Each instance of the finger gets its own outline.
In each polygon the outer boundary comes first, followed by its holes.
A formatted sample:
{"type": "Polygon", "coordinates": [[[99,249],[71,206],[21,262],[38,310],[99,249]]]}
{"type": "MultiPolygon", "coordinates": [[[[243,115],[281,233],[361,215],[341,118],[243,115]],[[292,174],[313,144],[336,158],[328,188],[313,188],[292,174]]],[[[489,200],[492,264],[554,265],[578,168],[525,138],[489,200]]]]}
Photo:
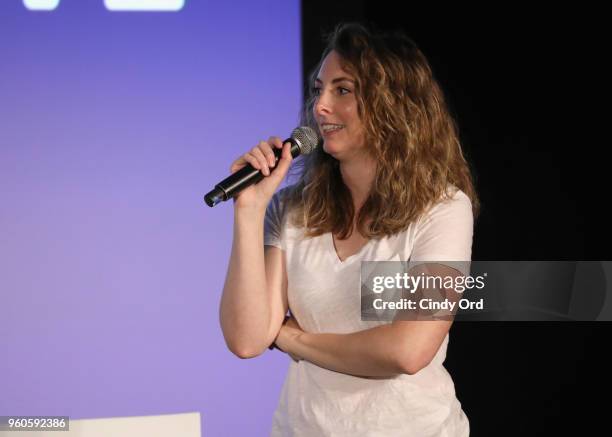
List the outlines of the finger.
{"type": "Polygon", "coordinates": [[[230,172],[232,172],[232,173],[242,167],[246,164],[246,162],[243,156],[240,157],[232,162],[230,166],[230,172]]]}
{"type": "Polygon", "coordinates": [[[288,354],[295,362],[299,362],[301,358],[297,356],[292,354],[288,354]]]}
{"type": "Polygon", "coordinates": [[[259,164],[255,157],[250,154],[250,152],[248,152],[236,159],[230,166],[230,170],[232,173],[239,170],[249,164],[259,169],[259,164]]]}
{"type": "Polygon", "coordinates": [[[283,146],[282,157],[289,160],[290,161],[292,160],[291,147],[291,143],[289,142],[284,145],[283,146]]]}
{"type": "Polygon", "coordinates": [[[290,150],[292,144],[288,143],[283,146],[281,158],[277,163],[275,171],[271,175],[275,183],[279,184],[286,175],[291,164],[292,158],[290,150]]]}
{"type": "Polygon", "coordinates": [[[269,165],[263,152],[260,145],[257,145],[251,152],[251,154],[256,157],[260,165],[261,171],[264,175],[268,176],[270,174],[269,169],[269,165]]]}
{"type": "Polygon", "coordinates": [[[272,175],[278,183],[284,178],[291,164],[292,160],[291,151],[290,153],[291,144],[287,142],[283,147],[281,158],[277,164],[277,168],[272,175]]]}
{"type": "Polygon", "coordinates": [[[268,142],[272,145],[277,148],[282,148],[283,145],[282,140],[280,137],[276,136],[273,136],[269,138],[268,142]]]}
{"type": "Polygon", "coordinates": [[[268,140],[268,144],[270,148],[265,150],[264,152],[269,162],[271,167],[273,167],[276,165],[277,159],[273,149],[282,149],[282,140],[278,137],[270,137],[268,140]]]}
{"type": "Polygon", "coordinates": [[[262,165],[262,167],[269,168],[270,166],[270,161],[267,155],[268,152],[272,152],[272,148],[271,145],[264,141],[261,141],[256,147],[258,151],[257,155],[256,155],[260,161],[262,165]]]}
{"type": "MultiPolygon", "coordinates": [[[[283,142],[281,138],[276,136],[272,136],[274,137],[270,137],[269,142],[272,145],[274,149],[279,149],[282,151],[283,146],[283,142]]],[[[276,164],[277,160],[276,155],[274,158],[276,164]]],[[[279,158],[277,159],[280,159],[280,155],[279,158]]]]}
{"type": "Polygon", "coordinates": [[[258,159],[250,152],[247,152],[243,157],[245,161],[258,170],[261,169],[261,166],[258,159]]]}
{"type": "Polygon", "coordinates": [[[282,152],[281,159],[279,162],[278,167],[282,163],[283,172],[284,171],[288,170],[289,166],[290,166],[293,159],[292,155],[291,154],[291,143],[286,143],[283,147],[282,152]]]}

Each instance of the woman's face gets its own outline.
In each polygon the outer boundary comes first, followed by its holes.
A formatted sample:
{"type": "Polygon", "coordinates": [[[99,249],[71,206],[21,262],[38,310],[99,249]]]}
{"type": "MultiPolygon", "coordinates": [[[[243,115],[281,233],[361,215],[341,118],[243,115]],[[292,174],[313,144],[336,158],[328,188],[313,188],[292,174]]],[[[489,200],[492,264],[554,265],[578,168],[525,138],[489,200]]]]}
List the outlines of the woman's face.
{"type": "Polygon", "coordinates": [[[365,145],[364,127],[359,117],[357,100],[355,94],[355,78],[342,69],[338,52],[332,51],[327,55],[322,64],[314,85],[316,98],[313,108],[314,116],[324,140],[323,147],[326,152],[339,160],[344,160],[364,151],[365,145]]]}

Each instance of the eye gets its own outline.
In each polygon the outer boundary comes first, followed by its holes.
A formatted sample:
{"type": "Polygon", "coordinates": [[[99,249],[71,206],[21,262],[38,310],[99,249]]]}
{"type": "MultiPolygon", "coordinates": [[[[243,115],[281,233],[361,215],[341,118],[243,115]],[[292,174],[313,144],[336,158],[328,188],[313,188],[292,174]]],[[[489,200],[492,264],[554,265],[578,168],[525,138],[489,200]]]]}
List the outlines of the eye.
{"type": "Polygon", "coordinates": [[[351,92],[349,89],[342,87],[338,87],[338,90],[341,95],[343,95],[347,94],[351,92]]]}
{"type": "Polygon", "coordinates": [[[318,96],[320,94],[321,88],[319,87],[312,87],[311,90],[311,94],[315,96],[318,96]]]}

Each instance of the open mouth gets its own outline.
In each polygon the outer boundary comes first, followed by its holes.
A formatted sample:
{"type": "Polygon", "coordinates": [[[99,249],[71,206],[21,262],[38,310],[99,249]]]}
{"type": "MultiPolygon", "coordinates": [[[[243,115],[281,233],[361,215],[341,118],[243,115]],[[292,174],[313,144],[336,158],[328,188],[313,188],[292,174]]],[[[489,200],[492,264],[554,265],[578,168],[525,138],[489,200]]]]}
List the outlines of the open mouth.
{"type": "Polygon", "coordinates": [[[339,131],[345,127],[344,125],[338,124],[324,123],[326,124],[321,125],[321,130],[324,135],[339,131]]]}

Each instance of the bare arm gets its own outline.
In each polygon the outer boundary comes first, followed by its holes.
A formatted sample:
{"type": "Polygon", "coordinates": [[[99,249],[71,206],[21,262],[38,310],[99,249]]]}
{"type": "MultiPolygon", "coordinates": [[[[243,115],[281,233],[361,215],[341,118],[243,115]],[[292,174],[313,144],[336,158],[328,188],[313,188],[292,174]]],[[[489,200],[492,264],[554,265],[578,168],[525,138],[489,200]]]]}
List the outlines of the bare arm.
{"type": "MultiPolygon", "coordinates": [[[[283,157],[278,163],[277,169],[255,186],[250,187],[241,193],[234,204],[233,244],[220,307],[220,323],[228,347],[233,353],[242,358],[250,358],[259,355],[274,341],[287,311],[287,300],[286,295],[287,281],[284,266],[284,258],[280,249],[268,246],[264,250],[263,229],[266,206],[288,169],[291,161],[289,147],[285,146],[283,157]]],[[[272,166],[268,159],[272,148],[262,146],[263,141],[252,153],[254,157],[246,157],[244,162],[249,162],[253,165],[272,166]]],[[[270,143],[277,147],[283,146],[279,138],[271,138],[270,143]]],[[[243,161],[237,166],[233,165],[233,171],[243,166],[243,161]]]]}
{"type": "Polygon", "coordinates": [[[259,355],[273,341],[287,311],[286,288],[286,278],[282,273],[282,252],[278,248],[267,246],[264,253],[263,236],[263,212],[242,213],[237,211],[234,222],[234,238],[230,260],[221,302],[220,315],[221,324],[225,339],[230,350],[240,357],[247,358],[259,355]]]}
{"type": "Polygon", "coordinates": [[[452,323],[448,321],[400,321],[350,334],[314,334],[304,332],[296,335],[289,348],[288,352],[327,369],[356,376],[387,377],[403,374],[414,374],[427,365],[438,350],[452,323]]]}

